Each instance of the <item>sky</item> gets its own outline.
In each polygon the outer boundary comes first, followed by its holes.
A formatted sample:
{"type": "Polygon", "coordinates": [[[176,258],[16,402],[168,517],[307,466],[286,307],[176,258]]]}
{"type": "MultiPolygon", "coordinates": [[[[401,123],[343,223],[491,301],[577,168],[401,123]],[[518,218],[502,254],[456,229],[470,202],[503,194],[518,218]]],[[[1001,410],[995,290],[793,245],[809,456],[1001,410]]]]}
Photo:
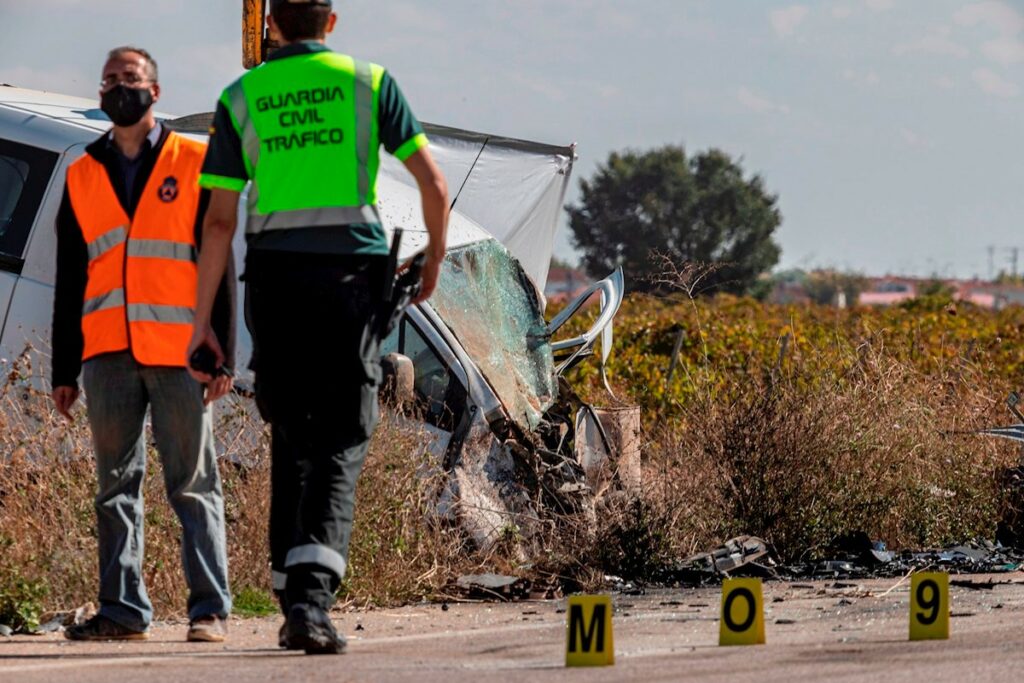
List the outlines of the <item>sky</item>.
{"type": "MultiPolygon", "coordinates": [[[[1021,247],[1020,269],[1024,263],[1024,0],[821,0],[803,3],[747,0],[335,0],[340,26],[327,42],[332,48],[386,65],[423,121],[558,144],[579,143],[570,203],[577,198],[578,179],[590,176],[611,151],[682,144],[691,154],[714,146],[740,158],[747,172],[761,175],[770,191],[778,195],[783,222],[776,235],[783,252],[779,268],[834,268],[872,274],[973,277],[1010,269],[1012,248],[1021,247]]],[[[93,97],[106,50],[130,42],[149,49],[159,61],[164,94],[159,109],[178,115],[211,110],[221,89],[241,73],[240,3],[236,0],[0,0],[0,83],[93,97]]],[[[556,255],[576,260],[564,218],[557,238],[556,255]]]]}

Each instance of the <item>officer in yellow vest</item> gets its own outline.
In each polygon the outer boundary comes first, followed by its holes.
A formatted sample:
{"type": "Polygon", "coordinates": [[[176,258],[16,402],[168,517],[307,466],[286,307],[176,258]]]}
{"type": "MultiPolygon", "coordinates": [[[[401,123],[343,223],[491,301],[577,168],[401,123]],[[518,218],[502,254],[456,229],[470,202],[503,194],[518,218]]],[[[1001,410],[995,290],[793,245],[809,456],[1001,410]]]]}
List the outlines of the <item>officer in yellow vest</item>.
{"type": "MultiPolygon", "coordinates": [[[[160,98],[157,65],[148,52],[135,46],[111,50],[101,78],[101,107],[113,122],[113,129],[86,148],[86,153],[68,168],[65,196],[57,219],[57,260],[52,337],[52,395],[59,412],[67,418],[78,396],[78,376],[82,370],[100,489],[95,501],[100,559],[100,610],[94,618],[65,632],[73,640],[145,639],[153,611],[141,576],[143,513],[142,490],[146,461],[145,417],[148,405],[152,410],[152,431],[161,457],[169,500],[183,526],[183,563],[190,591],[188,641],[223,641],[231,600],[228,588],[223,503],[208,403],[230,389],[230,377],[218,376],[205,390],[186,371],[184,357],[190,339],[196,295],[199,230],[208,195],[197,182],[206,146],[169,131],[155,120],[151,106],[160,98]]],[[[233,354],[233,294],[229,278],[214,284],[217,335],[233,354]]]]}
{"type": "MultiPolygon", "coordinates": [[[[269,60],[226,88],[218,103],[200,184],[212,190],[201,255],[195,335],[189,350],[204,349],[218,361],[224,357],[208,324],[215,288],[222,275],[235,226],[238,197],[248,185],[247,252],[245,274],[258,406],[272,428],[271,558],[273,583],[286,617],[279,644],[311,653],[341,653],[345,644],[327,615],[346,569],[356,484],[378,416],[377,389],[381,378],[378,316],[387,273],[388,244],[376,209],[376,177],[381,146],[405,164],[419,186],[429,239],[419,301],[434,291],[444,251],[448,206],[447,187],[427,148],[427,139],[392,77],[382,67],[330,51],[323,42],[337,21],[329,0],[272,0],[268,24],[273,37],[283,45],[269,60]]],[[[195,376],[205,382],[211,375],[196,371],[195,376]]]]}

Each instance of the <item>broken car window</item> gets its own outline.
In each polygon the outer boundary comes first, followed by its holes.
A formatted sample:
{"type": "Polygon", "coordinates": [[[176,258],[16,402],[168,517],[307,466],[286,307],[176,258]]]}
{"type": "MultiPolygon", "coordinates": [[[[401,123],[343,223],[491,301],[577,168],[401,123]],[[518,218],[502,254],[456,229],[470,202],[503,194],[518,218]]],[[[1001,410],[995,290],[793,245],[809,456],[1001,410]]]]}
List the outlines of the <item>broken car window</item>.
{"type": "Polygon", "coordinates": [[[430,304],[463,345],[516,423],[525,430],[534,431],[543,414],[553,403],[557,390],[553,367],[552,352],[536,289],[516,260],[494,239],[452,249],[447,255],[438,288],[430,300],[430,304]]]}

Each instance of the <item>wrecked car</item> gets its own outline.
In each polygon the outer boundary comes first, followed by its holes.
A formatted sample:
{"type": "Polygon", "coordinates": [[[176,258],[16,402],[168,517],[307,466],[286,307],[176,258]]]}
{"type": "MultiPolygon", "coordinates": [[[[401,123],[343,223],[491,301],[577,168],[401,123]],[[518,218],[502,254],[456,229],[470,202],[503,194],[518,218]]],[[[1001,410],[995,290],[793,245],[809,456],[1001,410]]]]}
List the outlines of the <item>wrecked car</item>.
{"type": "Polygon", "coordinates": [[[536,287],[512,255],[493,238],[481,234],[478,241],[450,248],[439,288],[430,300],[409,310],[395,331],[384,342],[386,374],[398,374],[393,368],[408,358],[411,373],[403,403],[413,403],[433,437],[431,445],[449,478],[442,499],[442,511],[456,517],[477,544],[486,548],[503,537],[530,537],[547,511],[563,514],[591,514],[593,487],[588,478],[590,468],[581,454],[586,430],[599,430],[604,463],[616,448],[591,408],[582,403],[560,375],[590,352],[602,325],[609,325],[622,297],[622,274],[618,271],[584,296],[600,290],[604,304],[596,324],[585,335],[552,343],[552,335],[568,316],[546,324],[536,287]],[[556,361],[558,349],[569,355],[556,361]]]}
{"type": "MultiPolygon", "coordinates": [[[[448,479],[439,507],[484,548],[504,538],[528,538],[550,518],[546,512],[592,515],[595,473],[610,460],[619,440],[608,434],[600,413],[582,403],[561,376],[601,345],[602,368],[612,343],[612,321],[622,301],[624,284],[621,269],[596,283],[571,302],[549,323],[545,321],[542,291],[551,257],[555,232],[575,156],[573,149],[431,126],[428,130],[433,152],[455,192],[449,228],[448,251],[439,286],[430,300],[410,309],[383,345],[385,368],[399,394],[394,402],[416,406],[414,413],[431,435],[431,447],[448,479]],[[596,320],[586,332],[573,338],[559,338],[559,329],[592,298],[599,299],[596,320]]],[[[408,257],[427,240],[414,187],[404,170],[392,158],[382,165],[379,182],[380,210],[386,226],[403,229],[402,258],[408,257]]]]}

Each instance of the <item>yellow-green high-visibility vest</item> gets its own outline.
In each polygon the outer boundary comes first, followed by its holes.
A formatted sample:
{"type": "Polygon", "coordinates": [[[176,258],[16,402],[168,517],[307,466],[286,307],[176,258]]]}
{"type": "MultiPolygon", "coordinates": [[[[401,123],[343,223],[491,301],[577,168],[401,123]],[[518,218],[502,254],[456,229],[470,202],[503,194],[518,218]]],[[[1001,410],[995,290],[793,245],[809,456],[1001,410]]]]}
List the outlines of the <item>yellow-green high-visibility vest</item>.
{"type": "Polygon", "coordinates": [[[226,89],[220,99],[231,116],[242,143],[243,156],[252,185],[249,192],[247,234],[254,235],[275,230],[380,222],[376,207],[376,179],[379,163],[378,100],[384,69],[380,66],[328,51],[271,60],[254,69],[226,89]]]}

